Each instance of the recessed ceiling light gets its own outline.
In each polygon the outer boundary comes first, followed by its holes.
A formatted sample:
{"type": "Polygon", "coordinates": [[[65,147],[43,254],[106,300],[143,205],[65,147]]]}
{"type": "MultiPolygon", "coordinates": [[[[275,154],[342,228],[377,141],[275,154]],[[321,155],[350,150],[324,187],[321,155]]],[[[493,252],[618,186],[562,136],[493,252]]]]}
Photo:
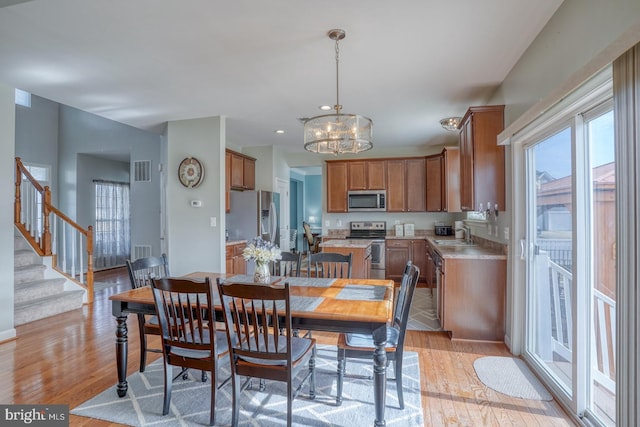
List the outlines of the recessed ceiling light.
{"type": "Polygon", "coordinates": [[[318,108],[323,111],[327,111],[332,110],[333,107],[332,107],[328,105],[323,105],[318,108]]]}
{"type": "Polygon", "coordinates": [[[286,132],[283,130],[280,129],[273,131],[277,134],[283,134],[286,132]]]}

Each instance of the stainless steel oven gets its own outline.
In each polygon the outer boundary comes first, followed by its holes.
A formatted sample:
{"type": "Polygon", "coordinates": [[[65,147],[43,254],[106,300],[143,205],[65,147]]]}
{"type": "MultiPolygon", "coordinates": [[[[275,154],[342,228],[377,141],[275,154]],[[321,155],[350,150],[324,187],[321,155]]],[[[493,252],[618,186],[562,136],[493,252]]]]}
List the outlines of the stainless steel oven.
{"type": "Polygon", "coordinates": [[[349,239],[368,239],[372,241],[371,248],[371,266],[370,277],[373,279],[385,279],[385,248],[386,222],[382,221],[359,221],[350,223],[350,234],[346,237],[349,239]]]}

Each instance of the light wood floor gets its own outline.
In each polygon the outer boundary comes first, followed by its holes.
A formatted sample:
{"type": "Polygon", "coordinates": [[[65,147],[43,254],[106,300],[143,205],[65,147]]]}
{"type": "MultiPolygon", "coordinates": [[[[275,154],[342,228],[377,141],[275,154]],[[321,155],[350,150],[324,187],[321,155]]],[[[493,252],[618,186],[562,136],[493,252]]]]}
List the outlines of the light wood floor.
{"type": "MultiPolygon", "coordinates": [[[[115,360],[115,322],[108,299],[109,295],[129,288],[126,270],[118,269],[113,271],[97,273],[95,281],[115,282],[117,286],[96,292],[95,302],[80,309],[17,327],[17,339],[0,344],[0,371],[2,375],[0,402],[7,404],[67,404],[72,408],[117,383],[115,360]]],[[[543,402],[508,397],[485,387],[478,379],[472,365],[475,359],[486,355],[509,356],[508,350],[503,344],[460,342],[451,342],[445,333],[408,331],[406,350],[419,352],[425,426],[570,426],[574,425],[556,402],[543,402]]],[[[138,370],[139,358],[138,330],[134,315],[128,321],[129,335],[128,373],[138,370]]],[[[71,426],[103,427],[118,425],[82,417],[70,416],[71,426]]],[[[333,333],[313,333],[320,343],[333,344],[336,339],[333,333]]],[[[149,360],[155,360],[159,355],[149,354],[149,360]]]]}

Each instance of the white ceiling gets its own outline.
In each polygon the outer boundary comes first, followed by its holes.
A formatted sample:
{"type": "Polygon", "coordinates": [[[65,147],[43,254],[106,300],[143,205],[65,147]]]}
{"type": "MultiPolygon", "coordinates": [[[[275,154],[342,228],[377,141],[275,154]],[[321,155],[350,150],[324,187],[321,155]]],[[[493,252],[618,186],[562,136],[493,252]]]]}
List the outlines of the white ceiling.
{"type": "Polygon", "coordinates": [[[463,115],[469,105],[483,105],[559,6],[562,0],[398,0],[321,0],[181,0],[0,0],[0,27],[0,81],[37,95],[139,128],[162,132],[167,121],[223,115],[227,117],[227,138],[230,143],[241,146],[278,145],[302,151],[302,123],[297,119],[323,114],[317,107],[335,104],[335,43],[326,36],[331,28],[344,28],[347,37],[340,43],[340,99],[344,112],[368,116],[374,121],[374,147],[439,145],[456,139],[439,126],[440,118],[463,115]],[[274,134],[275,129],[285,129],[285,135],[274,134]]]}

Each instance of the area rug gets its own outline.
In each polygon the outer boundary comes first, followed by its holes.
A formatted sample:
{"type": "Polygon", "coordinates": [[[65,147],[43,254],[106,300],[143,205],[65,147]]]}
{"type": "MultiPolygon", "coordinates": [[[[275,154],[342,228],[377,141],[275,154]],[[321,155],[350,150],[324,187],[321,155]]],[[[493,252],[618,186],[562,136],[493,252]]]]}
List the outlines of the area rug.
{"type": "Polygon", "coordinates": [[[413,296],[407,329],[411,330],[428,331],[441,331],[442,329],[436,313],[437,304],[435,290],[428,288],[416,288],[413,296]]]}
{"type": "Polygon", "coordinates": [[[474,368],[480,380],[487,386],[503,394],[525,399],[551,401],[553,399],[542,383],[538,380],[525,363],[521,359],[510,357],[487,356],[474,360],[474,368]]]}
{"type": "MultiPolygon", "coordinates": [[[[148,366],[144,373],[137,372],[127,378],[129,389],[126,397],[117,398],[115,385],[72,410],[72,414],[134,426],[196,426],[208,424],[210,403],[210,379],[205,383],[200,382],[200,371],[193,371],[187,380],[179,378],[174,381],[170,411],[167,416],[162,416],[163,388],[163,364],[158,360],[148,366]]],[[[343,404],[336,407],[336,351],[334,346],[319,346],[316,362],[316,397],[313,401],[308,398],[308,386],[303,387],[293,404],[293,424],[299,426],[346,426],[351,427],[372,425],[375,418],[373,391],[372,368],[371,361],[348,359],[343,391],[343,404]]],[[[275,426],[286,425],[286,384],[267,380],[264,392],[258,391],[258,380],[254,380],[254,387],[246,390],[241,395],[239,426],[275,426]]],[[[399,410],[395,382],[388,379],[385,417],[387,426],[424,426],[420,394],[420,377],[418,355],[414,352],[405,352],[404,357],[404,392],[405,410],[399,410]]],[[[231,425],[231,385],[227,384],[218,390],[217,399],[216,425],[231,425]]],[[[220,378],[226,378],[229,374],[228,359],[222,359],[220,378]]],[[[388,378],[396,377],[391,363],[388,373],[388,378]]]]}

